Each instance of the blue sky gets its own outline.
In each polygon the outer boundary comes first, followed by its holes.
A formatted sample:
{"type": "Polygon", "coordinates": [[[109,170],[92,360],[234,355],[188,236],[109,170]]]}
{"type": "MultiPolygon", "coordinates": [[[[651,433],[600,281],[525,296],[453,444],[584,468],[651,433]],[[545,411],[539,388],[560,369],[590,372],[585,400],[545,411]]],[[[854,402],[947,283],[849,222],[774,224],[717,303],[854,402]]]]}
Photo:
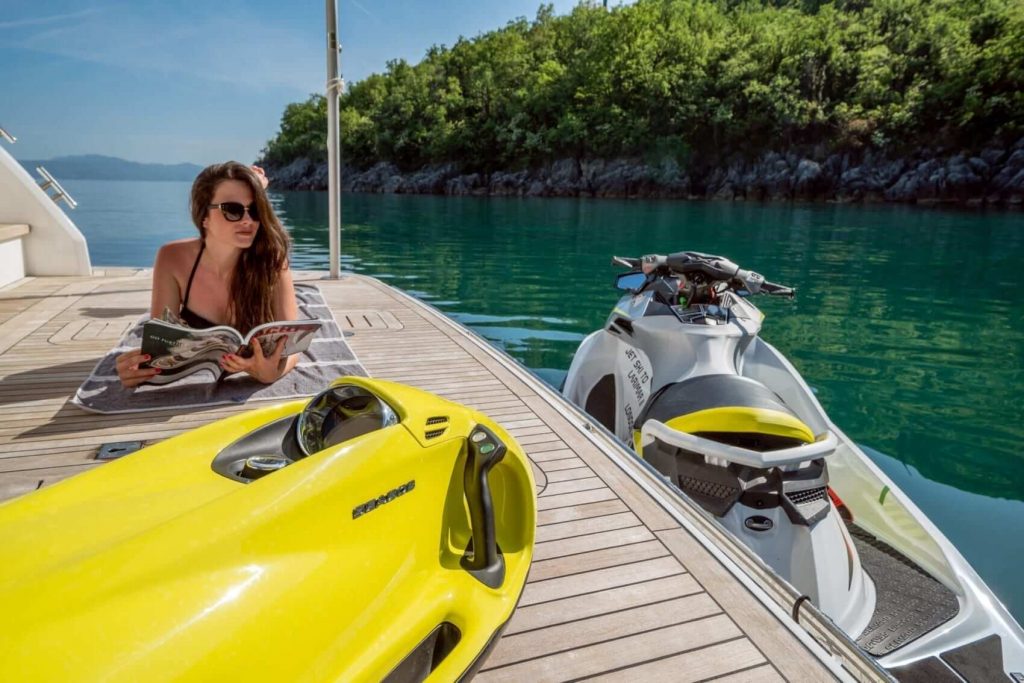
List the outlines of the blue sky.
{"type": "MultiPolygon", "coordinates": [[[[129,0],[107,2],[88,0],[4,0],[0,21],[0,72],[3,77],[0,124],[19,139],[9,150],[19,159],[44,159],[59,155],[97,153],[146,162],[207,164],[231,158],[250,162],[277,130],[284,105],[323,90],[326,74],[323,1],[221,0],[217,2],[129,0]]],[[[350,82],[382,70],[390,58],[418,62],[432,44],[451,45],[461,36],[471,37],[503,25],[518,16],[534,17],[540,0],[456,0],[437,2],[406,0],[338,0],[343,76],[350,82]]],[[[555,13],[569,12],[576,0],[555,0],[555,13]]]]}

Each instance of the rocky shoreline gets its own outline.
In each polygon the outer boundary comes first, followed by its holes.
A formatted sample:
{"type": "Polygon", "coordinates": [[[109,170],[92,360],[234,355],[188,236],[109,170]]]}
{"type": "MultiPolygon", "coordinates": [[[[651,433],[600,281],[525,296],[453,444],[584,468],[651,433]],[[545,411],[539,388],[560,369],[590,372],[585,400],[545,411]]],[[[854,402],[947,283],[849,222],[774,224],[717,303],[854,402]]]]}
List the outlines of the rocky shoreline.
{"type": "MultiPolygon", "coordinates": [[[[436,164],[406,173],[384,161],[364,170],[343,168],[343,190],[355,192],[488,196],[647,198],[743,200],[808,200],[850,202],[890,202],[1024,208],[1024,137],[1012,146],[989,146],[975,153],[945,153],[935,150],[922,150],[912,157],[895,159],[874,151],[813,157],[790,153],[770,152],[753,161],[737,158],[723,165],[681,167],[673,159],[651,164],[642,159],[563,159],[529,170],[465,174],[457,163],[436,164]]],[[[299,159],[284,167],[266,166],[275,189],[327,190],[327,165],[299,159]]]]}

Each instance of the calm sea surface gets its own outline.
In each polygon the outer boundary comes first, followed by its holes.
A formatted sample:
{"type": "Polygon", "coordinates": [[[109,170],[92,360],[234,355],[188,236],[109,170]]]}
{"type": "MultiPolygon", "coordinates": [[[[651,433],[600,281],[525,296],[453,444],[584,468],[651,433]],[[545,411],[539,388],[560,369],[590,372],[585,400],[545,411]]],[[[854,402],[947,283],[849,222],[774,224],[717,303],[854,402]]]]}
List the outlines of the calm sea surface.
{"type": "MultiPolygon", "coordinates": [[[[610,256],[693,250],[717,253],[799,291],[795,301],[756,299],[767,315],[762,334],[797,366],[835,422],[855,439],[961,550],[1020,621],[1024,621],[1024,586],[1018,578],[1024,553],[1024,235],[1024,214],[940,211],[886,206],[789,205],[596,200],[492,199],[346,194],[343,198],[342,267],[379,278],[412,293],[475,330],[557,387],[581,338],[601,325],[616,299],[610,256]]],[[[151,265],[156,248],[166,240],[195,235],[187,214],[188,183],[66,181],[81,206],[71,214],[88,239],[94,265],[151,265]]],[[[275,203],[294,240],[293,265],[300,268],[328,268],[326,193],[275,194],[275,203]]]]}

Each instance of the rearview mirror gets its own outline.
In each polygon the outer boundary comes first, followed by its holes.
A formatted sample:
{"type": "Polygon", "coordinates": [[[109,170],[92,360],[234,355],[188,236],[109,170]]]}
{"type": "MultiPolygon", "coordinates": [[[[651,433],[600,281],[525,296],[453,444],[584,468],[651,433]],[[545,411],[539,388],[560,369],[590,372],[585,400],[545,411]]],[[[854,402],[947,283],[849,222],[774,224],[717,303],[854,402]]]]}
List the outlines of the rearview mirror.
{"type": "Polygon", "coordinates": [[[621,290],[628,291],[632,293],[637,293],[644,285],[646,281],[646,275],[641,272],[631,272],[619,275],[616,279],[616,288],[621,290]]]}

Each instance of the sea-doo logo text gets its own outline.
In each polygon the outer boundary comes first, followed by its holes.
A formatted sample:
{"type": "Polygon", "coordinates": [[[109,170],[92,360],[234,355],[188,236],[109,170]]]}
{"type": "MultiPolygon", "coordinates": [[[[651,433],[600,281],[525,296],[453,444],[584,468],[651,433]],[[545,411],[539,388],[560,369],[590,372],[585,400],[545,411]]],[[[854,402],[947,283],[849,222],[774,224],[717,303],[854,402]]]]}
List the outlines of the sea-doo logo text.
{"type": "Polygon", "coordinates": [[[415,487],[415,481],[413,480],[391,490],[384,494],[355,507],[352,512],[352,518],[356,519],[365,514],[372,511],[381,506],[394,500],[400,496],[412,491],[415,487]]]}

